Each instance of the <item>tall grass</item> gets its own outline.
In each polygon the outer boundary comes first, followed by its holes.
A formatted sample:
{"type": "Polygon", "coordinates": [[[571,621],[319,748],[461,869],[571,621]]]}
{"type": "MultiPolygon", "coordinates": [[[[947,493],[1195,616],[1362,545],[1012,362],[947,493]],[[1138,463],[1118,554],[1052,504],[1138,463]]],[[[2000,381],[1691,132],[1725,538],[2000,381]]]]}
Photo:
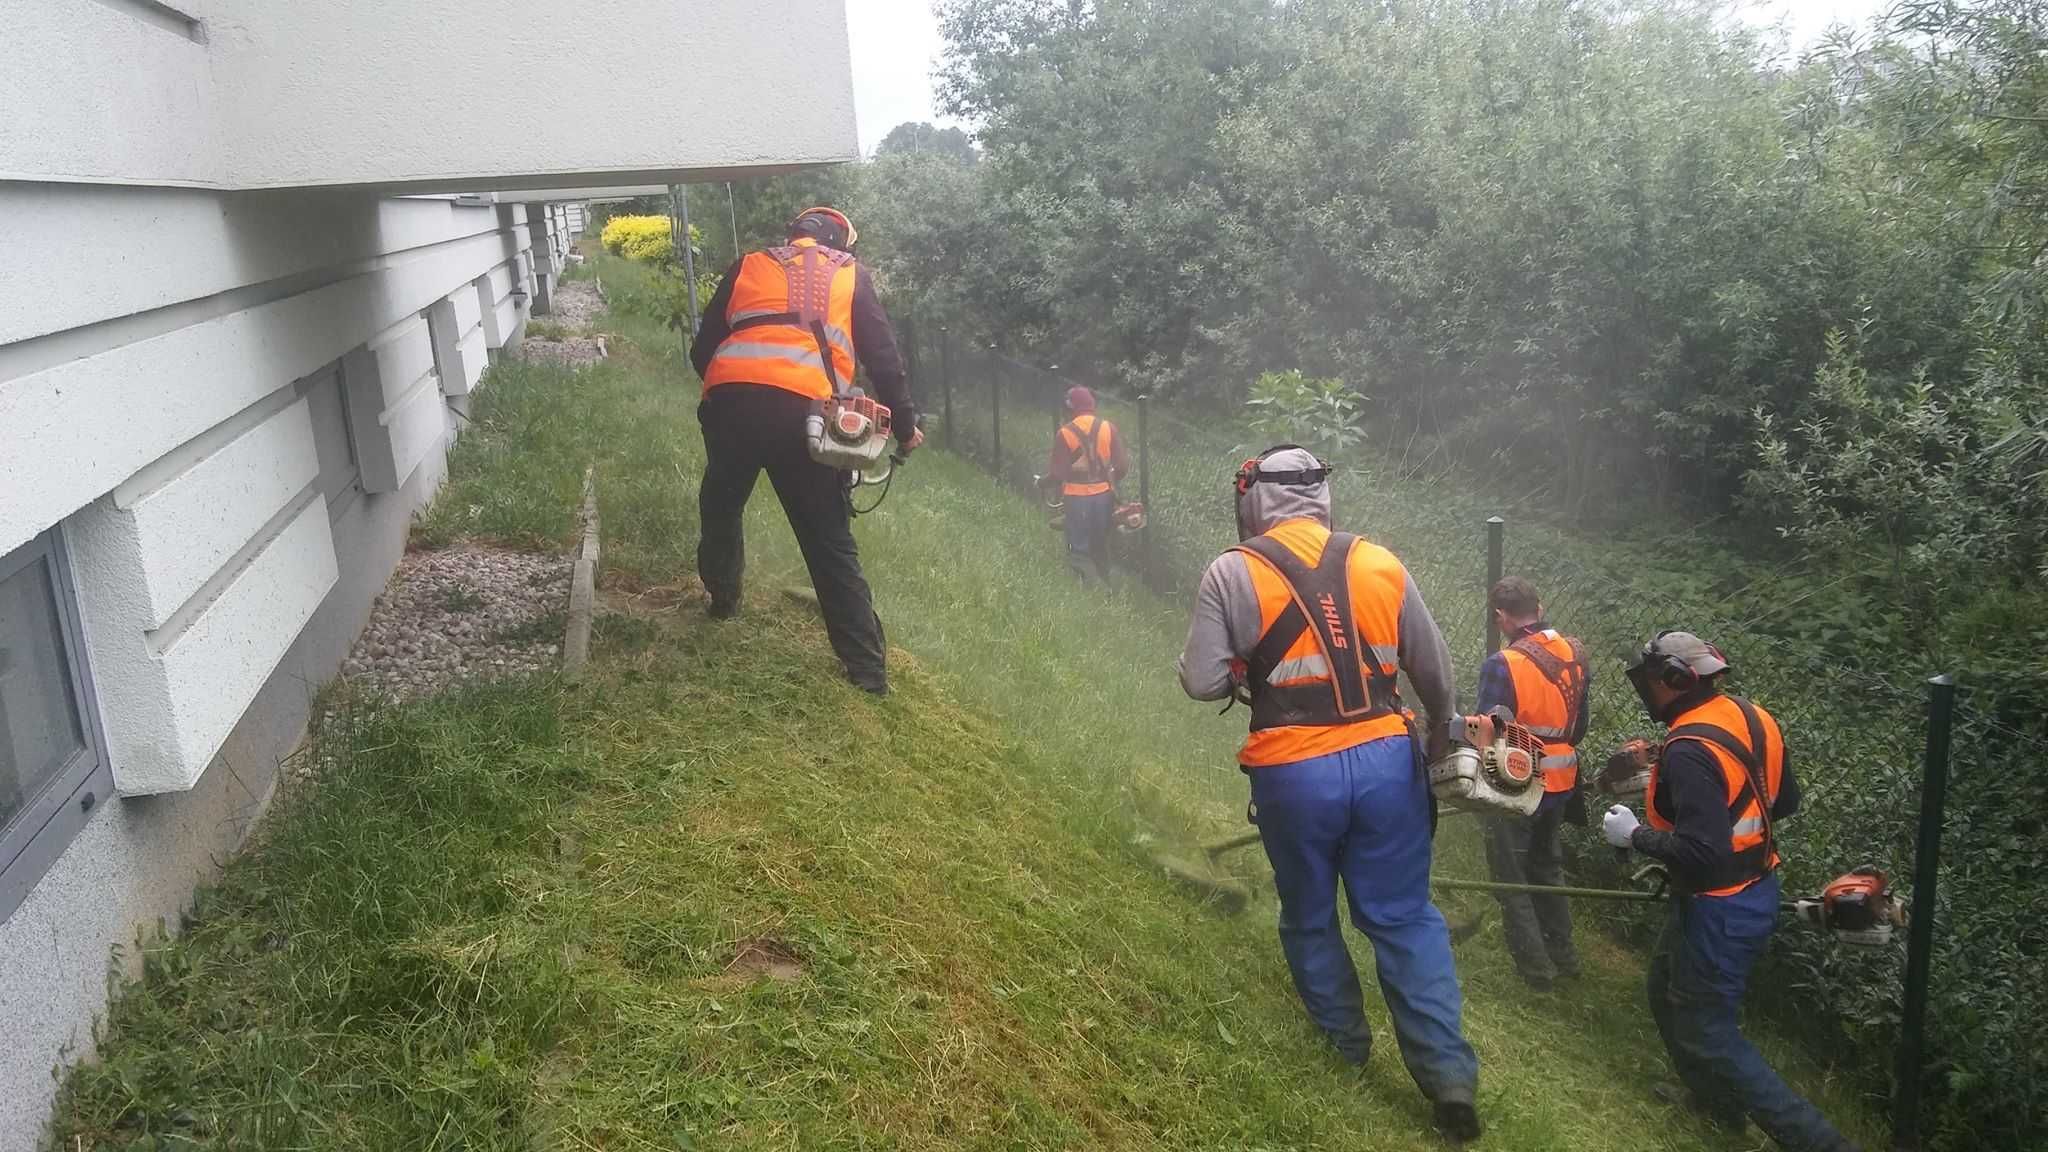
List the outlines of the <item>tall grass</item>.
{"type": "MultiPolygon", "coordinates": [[[[1231,763],[1243,721],[1184,701],[1171,681],[1182,611],[1130,584],[1106,594],[1072,585],[1038,511],[957,457],[920,454],[858,533],[891,641],[895,693],[877,701],[841,681],[812,610],[780,594],[804,579],[792,538],[765,490],[749,510],[749,599],[739,620],[710,622],[690,574],[700,445],[675,353],[626,343],[606,366],[573,376],[539,367],[494,371],[425,530],[442,539],[470,531],[543,544],[563,540],[583,465],[598,467],[608,573],[591,677],[573,689],[546,678],[443,698],[320,733],[332,769],[287,796],[274,825],[114,1011],[100,1064],[74,1075],[56,1129],[68,1147],[577,1148],[1423,1148],[1426,1110],[1393,1056],[1383,1011],[1371,1009],[1383,1048],[1363,1073],[1338,1062],[1300,1010],[1274,939],[1270,901],[1232,920],[1176,887],[1151,865],[1151,846],[1241,828],[1243,784],[1231,763]]],[[[1492,1147],[1686,1151],[1718,1146],[1708,1132],[1648,1096],[1657,1050],[1629,952],[1593,937],[1585,983],[1546,997],[1525,992],[1498,942],[1482,935],[1459,953],[1492,1147]]],[[[1788,1059],[1799,1080],[1857,1127],[1858,1109],[1818,1067],[1788,1059]]],[[[1440,840],[1444,871],[1477,871],[1470,832],[1452,822],[1440,840]]],[[[1263,885],[1255,849],[1229,865],[1263,885]]]]}

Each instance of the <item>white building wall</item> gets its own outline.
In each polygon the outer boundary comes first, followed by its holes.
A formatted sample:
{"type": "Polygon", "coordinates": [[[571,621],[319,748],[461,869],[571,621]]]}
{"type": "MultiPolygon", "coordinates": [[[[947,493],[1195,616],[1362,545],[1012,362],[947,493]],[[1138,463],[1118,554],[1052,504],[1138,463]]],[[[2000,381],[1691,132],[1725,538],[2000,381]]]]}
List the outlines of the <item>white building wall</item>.
{"type": "Polygon", "coordinates": [[[844,9],[842,0],[501,0],[469,7],[401,0],[320,3],[273,0],[0,0],[0,177],[243,189],[377,184],[390,190],[437,191],[662,182],[858,159],[844,9]],[[564,23],[610,35],[600,79],[551,85],[542,100],[521,98],[536,63],[560,57],[564,23]],[[511,100],[521,114],[467,116],[457,132],[437,110],[492,109],[511,100]],[[621,93],[660,93],[618,116],[621,93]]]}
{"type": "Polygon", "coordinates": [[[0,183],[0,249],[10,253],[0,311],[0,554],[59,524],[70,551],[88,657],[117,788],[0,930],[0,1152],[35,1148],[56,1084],[51,1069],[91,1053],[93,1020],[105,1010],[107,957],[158,930],[240,842],[267,800],[279,763],[302,732],[312,692],[335,672],[402,550],[409,519],[440,483],[454,405],[483,383],[488,348],[516,345],[530,294],[517,291],[537,266],[526,207],[321,191],[235,193],[0,183]],[[322,384],[328,431],[315,427],[314,382],[322,384]],[[346,451],[333,448],[346,410],[346,451]]]}
{"type": "Polygon", "coordinates": [[[858,158],[842,0],[495,0],[465,7],[404,0],[0,0],[0,532],[0,556],[61,525],[116,796],[96,804],[15,910],[0,909],[0,1152],[37,1148],[61,1066],[91,1055],[112,953],[135,975],[135,942],[170,924],[261,815],[284,757],[302,735],[313,691],[336,671],[403,550],[408,523],[445,474],[445,450],[491,360],[515,352],[531,314],[546,305],[586,215],[578,200],[858,158]],[[534,65],[562,57],[561,27],[626,30],[594,74],[545,76],[534,65]],[[645,96],[632,118],[614,114],[626,95],[645,96]]]}

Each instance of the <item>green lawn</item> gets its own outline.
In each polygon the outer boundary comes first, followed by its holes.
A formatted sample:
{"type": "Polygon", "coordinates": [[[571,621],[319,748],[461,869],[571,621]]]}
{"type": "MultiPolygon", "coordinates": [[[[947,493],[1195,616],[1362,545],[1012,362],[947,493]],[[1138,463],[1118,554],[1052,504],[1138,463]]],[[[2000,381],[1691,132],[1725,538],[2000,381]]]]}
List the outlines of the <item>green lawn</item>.
{"type": "MultiPolygon", "coordinates": [[[[146,978],[115,1009],[100,1063],[74,1074],[57,1122],[62,1148],[1331,1148],[1385,1150],[1436,1146],[1376,1004],[1380,1049],[1363,1073],[1337,1062],[1298,1007],[1274,938],[1270,895],[1234,919],[1193,901],[1149,864],[1148,846],[1239,829],[1245,788],[1231,758],[1244,719],[1183,700],[1171,675],[1183,610],[1127,587],[1109,596],[1072,586],[1040,513],[960,460],[922,453],[859,534],[890,637],[896,693],[877,701],[841,683],[812,613],[779,594],[805,578],[765,481],[751,510],[748,607],[737,621],[710,622],[691,574],[698,465],[694,388],[670,333],[618,316],[615,358],[579,376],[523,364],[494,369],[420,541],[479,536],[552,548],[567,542],[584,465],[596,463],[605,535],[604,616],[585,683],[540,680],[464,692],[390,712],[341,711],[320,737],[329,768],[284,796],[259,845],[232,865],[179,941],[149,947],[146,978]]],[[[1487,1148],[1612,1150],[1736,1148],[1649,1098],[1663,1063],[1641,1002],[1639,957],[1588,930],[1586,981],[1557,995],[1525,995],[1493,932],[1460,946],[1469,1032],[1480,1054],[1487,1148]]],[[[1797,1081],[1865,1137],[1861,1108],[1812,1064],[1783,1054],[1797,1081]]],[[[1479,875],[1471,829],[1451,819],[1440,842],[1443,874],[1479,875]]],[[[1268,888],[1255,850],[1233,861],[1256,890],[1268,888]]]]}

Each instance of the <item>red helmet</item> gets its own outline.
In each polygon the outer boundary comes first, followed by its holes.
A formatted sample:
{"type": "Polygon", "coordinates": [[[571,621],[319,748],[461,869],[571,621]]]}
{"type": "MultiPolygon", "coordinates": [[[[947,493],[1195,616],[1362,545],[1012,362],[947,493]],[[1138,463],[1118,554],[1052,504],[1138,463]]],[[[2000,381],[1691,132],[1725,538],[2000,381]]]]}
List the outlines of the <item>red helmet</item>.
{"type": "Polygon", "coordinates": [[[857,242],[857,231],[848,217],[838,210],[827,206],[816,206],[800,212],[790,226],[791,238],[809,237],[828,247],[850,252],[857,242]]]}

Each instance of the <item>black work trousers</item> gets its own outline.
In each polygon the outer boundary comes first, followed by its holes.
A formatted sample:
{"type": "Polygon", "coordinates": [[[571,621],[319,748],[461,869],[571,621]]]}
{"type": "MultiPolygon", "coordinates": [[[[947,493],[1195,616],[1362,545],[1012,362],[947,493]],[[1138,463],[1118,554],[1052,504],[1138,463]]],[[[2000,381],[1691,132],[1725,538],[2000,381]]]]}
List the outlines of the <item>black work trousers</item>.
{"type": "MultiPolygon", "coordinates": [[[[1502,909],[1508,949],[1521,975],[1534,984],[1546,985],[1559,976],[1577,976],[1580,963],[1574,946],[1569,901],[1565,896],[1527,893],[1501,893],[1497,897],[1502,909]]],[[[1548,794],[1536,813],[1527,817],[1502,815],[1485,817],[1486,848],[1491,876],[1497,882],[1550,886],[1561,885],[1563,864],[1559,830],[1567,805],[1567,794],[1548,794]]]]}
{"type": "Polygon", "coordinates": [[[736,608],[741,595],[744,569],[743,512],[760,473],[765,470],[795,534],[817,596],[832,647],[852,682],[874,691],[887,687],[883,632],[858,557],[842,473],[809,458],[803,425],[812,401],[786,390],[762,385],[726,384],[710,390],[697,410],[708,456],[700,491],[699,574],[715,608],[736,608]]]}

